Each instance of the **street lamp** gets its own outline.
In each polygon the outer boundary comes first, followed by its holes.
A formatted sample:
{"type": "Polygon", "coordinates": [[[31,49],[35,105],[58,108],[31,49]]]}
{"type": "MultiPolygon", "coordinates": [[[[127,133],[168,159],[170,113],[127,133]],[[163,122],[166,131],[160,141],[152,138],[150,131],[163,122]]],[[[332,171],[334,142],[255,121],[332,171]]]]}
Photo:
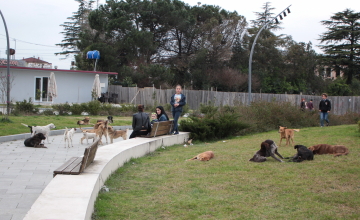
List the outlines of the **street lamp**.
{"type": "Polygon", "coordinates": [[[0,12],[5,28],[7,40],[7,120],[9,115],[10,109],[10,54],[9,41],[9,37],[6,23],[3,15],[1,11],[0,9],[0,12]]]}
{"type": "Polygon", "coordinates": [[[282,12],[285,17],[286,15],[285,11],[287,10],[288,14],[290,13],[290,9],[288,8],[292,5],[290,5],[282,11],[276,16],[271,20],[264,25],[257,34],[254,40],[250,54],[249,63],[249,91],[248,89],[249,97],[249,106],[251,103],[251,73],[252,57],[254,49],[256,42],[257,39],[262,30],[269,24],[275,20],[277,24],[278,22],[278,21],[277,17],[279,16],[281,20],[283,19],[282,14],[281,16],[282,12]]]}

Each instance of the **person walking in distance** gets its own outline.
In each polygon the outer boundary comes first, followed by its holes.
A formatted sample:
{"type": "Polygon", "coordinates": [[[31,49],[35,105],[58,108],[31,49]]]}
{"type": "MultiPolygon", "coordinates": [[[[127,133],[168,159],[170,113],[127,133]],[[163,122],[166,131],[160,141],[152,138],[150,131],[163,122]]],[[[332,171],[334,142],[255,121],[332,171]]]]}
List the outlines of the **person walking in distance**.
{"type": "Polygon", "coordinates": [[[310,111],[312,111],[314,107],[313,106],[313,99],[310,99],[310,102],[307,103],[307,106],[310,111]]]}
{"type": "Polygon", "coordinates": [[[177,85],[176,88],[176,94],[174,94],[171,98],[171,99],[170,103],[172,107],[171,109],[174,120],[174,127],[171,133],[177,135],[175,134],[179,134],[178,125],[178,120],[183,110],[183,107],[186,103],[186,99],[185,95],[181,93],[182,91],[182,89],[180,85],[177,85]]]}
{"type": "Polygon", "coordinates": [[[327,99],[327,94],[325,93],[322,94],[322,99],[319,104],[320,117],[321,127],[323,127],[324,126],[323,121],[324,119],[327,123],[326,127],[327,126],[329,126],[328,113],[330,112],[331,108],[331,104],[330,100],[327,99]]]}

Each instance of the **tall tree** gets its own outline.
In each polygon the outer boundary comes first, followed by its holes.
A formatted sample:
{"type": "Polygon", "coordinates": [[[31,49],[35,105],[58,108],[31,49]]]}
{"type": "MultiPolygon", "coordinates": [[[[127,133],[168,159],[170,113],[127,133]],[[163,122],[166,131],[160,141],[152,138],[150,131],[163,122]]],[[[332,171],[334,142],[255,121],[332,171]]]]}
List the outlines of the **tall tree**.
{"type": "Polygon", "coordinates": [[[73,12],[73,16],[66,18],[70,21],[64,22],[64,24],[59,25],[64,28],[64,32],[59,32],[64,35],[64,39],[61,41],[63,42],[55,45],[58,46],[62,47],[63,51],[61,52],[55,53],[55,55],[64,55],[67,57],[71,54],[75,54],[79,53],[79,51],[77,45],[80,39],[79,40],[79,35],[81,31],[87,28],[88,28],[88,20],[87,18],[89,13],[92,9],[92,5],[94,2],[94,0],[74,0],[79,3],[79,7],[77,12],[73,12]]]}
{"type": "MultiPolygon", "coordinates": [[[[251,20],[251,22],[253,25],[255,27],[259,28],[263,26],[268,22],[274,18],[274,14],[272,11],[276,8],[271,7],[271,2],[266,2],[263,6],[263,11],[261,12],[255,12],[257,19],[255,20],[251,20]]],[[[280,20],[279,23],[274,23],[270,24],[265,28],[271,30],[269,29],[275,30],[282,29],[280,26],[280,22],[281,24],[280,20]]]]}
{"type": "Polygon", "coordinates": [[[321,43],[325,43],[325,45],[319,45],[325,51],[326,57],[330,64],[342,68],[347,77],[346,83],[351,85],[354,74],[358,72],[360,69],[360,13],[349,9],[344,10],[344,11],[336,13],[328,20],[321,21],[323,25],[327,26],[327,32],[320,36],[321,43]]]}

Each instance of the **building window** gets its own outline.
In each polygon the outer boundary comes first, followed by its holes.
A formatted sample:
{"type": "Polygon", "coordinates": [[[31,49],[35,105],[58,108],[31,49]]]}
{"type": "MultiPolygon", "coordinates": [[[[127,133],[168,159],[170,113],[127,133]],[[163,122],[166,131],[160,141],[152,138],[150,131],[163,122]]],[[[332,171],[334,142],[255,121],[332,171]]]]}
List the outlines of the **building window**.
{"type": "Polygon", "coordinates": [[[331,77],[331,68],[329,67],[330,68],[326,68],[326,77],[331,77]]]}
{"type": "Polygon", "coordinates": [[[48,89],[49,77],[35,77],[35,101],[44,102],[50,101],[48,95],[48,89]]]}
{"type": "Polygon", "coordinates": [[[337,68],[336,71],[336,77],[340,77],[340,68],[337,68]]]}

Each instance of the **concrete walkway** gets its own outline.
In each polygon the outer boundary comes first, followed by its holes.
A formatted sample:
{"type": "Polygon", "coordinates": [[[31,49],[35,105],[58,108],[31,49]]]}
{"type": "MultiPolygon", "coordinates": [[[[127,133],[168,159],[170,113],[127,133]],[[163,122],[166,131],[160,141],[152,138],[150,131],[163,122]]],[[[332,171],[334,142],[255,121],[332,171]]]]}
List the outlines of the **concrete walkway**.
{"type": "MultiPolygon", "coordinates": [[[[42,191],[53,178],[53,171],[73,156],[82,156],[85,148],[91,145],[92,141],[87,144],[85,139],[82,146],[80,142],[83,133],[75,133],[73,140],[74,148],[65,148],[63,135],[49,136],[50,144],[44,143],[49,148],[33,148],[25,147],[23,143],[24,139],[17,140],[0,143],[0,220],[22,220],[42,191]]],[[[124,141],[121,137],[113,141],[115,142],[124,141]]],[[[105,146],[106,144],[104,136],[102,140],[105,146]]],[[[132,131],[128,130],[128,137],[132,131]]]]}

